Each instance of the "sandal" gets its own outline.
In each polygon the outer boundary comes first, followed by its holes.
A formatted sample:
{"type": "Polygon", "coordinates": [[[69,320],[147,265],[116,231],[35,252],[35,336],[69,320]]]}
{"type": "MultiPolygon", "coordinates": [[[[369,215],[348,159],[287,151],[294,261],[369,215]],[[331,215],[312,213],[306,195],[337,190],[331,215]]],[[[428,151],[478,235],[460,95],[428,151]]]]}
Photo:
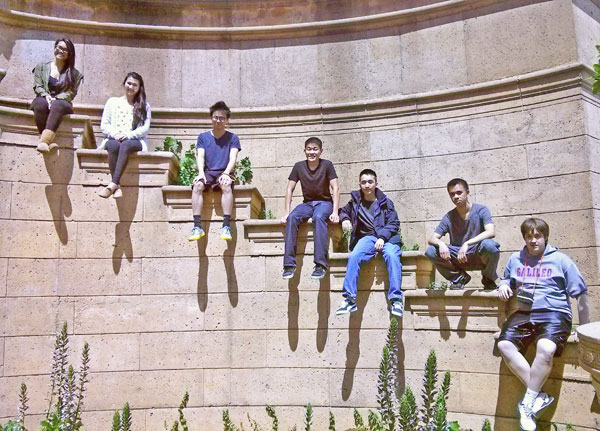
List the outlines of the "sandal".
{"type": "Polygon", "coordinates": [[[105,199],[109,197],[116,191],[118,186],[114,187],[116,188],[111,188],[109,183],[109,185],[97,192],[97,193],[100,197],[105,198],[105,199]]]}

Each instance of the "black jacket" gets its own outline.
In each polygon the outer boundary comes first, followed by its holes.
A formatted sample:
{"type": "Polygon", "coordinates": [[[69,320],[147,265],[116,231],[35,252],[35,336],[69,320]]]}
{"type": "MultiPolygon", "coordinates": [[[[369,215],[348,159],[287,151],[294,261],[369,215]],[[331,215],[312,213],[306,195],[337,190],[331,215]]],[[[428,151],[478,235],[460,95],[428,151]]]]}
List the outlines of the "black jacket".
{"type": "MultiPolygon", "coordinates": [[[[382,239],[386,242],[402,245],[402,240],[399,231],[400,223],[392,201],[388,199],[384,193],[380,190],[376,189],[375,194],[377,199],[374,217],[375,228],[377,237],[382,239]]],[[[361,190],[351,191],[351,198],[349,202],[339,210],[340,221],[349,220],[353,225],[350,242],[350,250],[352,250],[359,239],[357,236],[358,213],[362,196],[361,190]]]]}

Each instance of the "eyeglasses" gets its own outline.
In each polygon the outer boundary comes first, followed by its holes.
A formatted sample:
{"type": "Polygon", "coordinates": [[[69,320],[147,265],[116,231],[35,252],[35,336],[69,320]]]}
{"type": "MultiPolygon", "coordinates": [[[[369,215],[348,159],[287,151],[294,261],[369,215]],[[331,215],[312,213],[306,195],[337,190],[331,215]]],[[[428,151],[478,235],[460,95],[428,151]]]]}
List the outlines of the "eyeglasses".
{"type": "Polygon", "coordinates": [[[67,53],[68,53],[68,48],[64,47],[64,49],[62,46],[58,45],[55,48],[55,50],[60,52],[67,53]]]}
{"type": "Polygon", "coordinates": [[[212,119],[213,121],[218,122],[225,122],[227,119],[227,117],[219,116],[213,116],[212,119]]]}

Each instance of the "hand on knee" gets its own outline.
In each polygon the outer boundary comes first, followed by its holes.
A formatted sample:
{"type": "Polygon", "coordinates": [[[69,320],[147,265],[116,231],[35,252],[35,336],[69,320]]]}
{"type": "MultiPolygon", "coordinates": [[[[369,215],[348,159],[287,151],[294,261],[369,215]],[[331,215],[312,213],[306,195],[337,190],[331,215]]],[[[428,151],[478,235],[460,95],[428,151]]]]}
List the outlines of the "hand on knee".
{"type": "Polygon", "coordinates": [[[202,182],[198,182],[193,185],[193,189],[192,190],[194,194],[202,193],[204,190],[204,183],[202,182]]]}

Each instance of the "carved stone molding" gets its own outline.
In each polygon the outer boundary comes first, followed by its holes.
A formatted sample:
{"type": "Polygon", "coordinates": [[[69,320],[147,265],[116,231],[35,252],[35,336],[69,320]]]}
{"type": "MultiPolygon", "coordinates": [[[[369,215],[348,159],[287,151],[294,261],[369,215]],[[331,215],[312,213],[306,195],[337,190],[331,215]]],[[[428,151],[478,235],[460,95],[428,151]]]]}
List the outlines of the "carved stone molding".
{"type": "Polygon", "coordinates": [[[128,37],[133,38],[187,40],[236,41],[296,38],[370,31],[453,15],[502,2],[498,0],[448,0],[412,8],[363,16],[319,21],[288,24],[217,27],[200,27],[136,24],[116,22],[106,22],[56,17],[10,9],[0,9],[0,22],[13,26],[46,30],[58,30],[62,32],[89,35],[108,35],[121,38],[128,37]]]}
{"type": "Polygon", "coordinates": [[[597,394],[597,396],[600,396],[600,322],[593,322],[581,326],[577,328],[577,331],[579,339],[579,364],[587,371],[591,374],[593,384],[597,394]]]}
{"type": "MultiPolygon", "coordinates": [[[[191,201],[192,191],[190,186],[169,185],[162,187],[163,198],[165,203],[168,207],[168,216],[170,222],[189,222],[192,214],[192,205],[191,201]]],[[[238,185],[234,187],[234,206],[232,218],[238,220],[256,219],[264,205],[264,199],[256,187],[249,185],[238,185]]],[[[204,197],[202,213],[202,220],[221,220],[223,214],[221,206],[221,193],[210,191],[204,193],[204,197]]]]}
{"type": "MultiPolygon", "coordinates": [[[[138,152],[131,155],[128,164],[121,180],[121,185],[126,186],[160,186],[168,184],[175,180],[178,172],[178,162],[175,156],[169,152],[138,152]]],[[[109,174],[108,155],[107,151],[94,149],[81,149],[76,151],[77,156],[80,168],[85,171],[83,184],[90,185],[107,184],[110,180],[109,174]]]]}

